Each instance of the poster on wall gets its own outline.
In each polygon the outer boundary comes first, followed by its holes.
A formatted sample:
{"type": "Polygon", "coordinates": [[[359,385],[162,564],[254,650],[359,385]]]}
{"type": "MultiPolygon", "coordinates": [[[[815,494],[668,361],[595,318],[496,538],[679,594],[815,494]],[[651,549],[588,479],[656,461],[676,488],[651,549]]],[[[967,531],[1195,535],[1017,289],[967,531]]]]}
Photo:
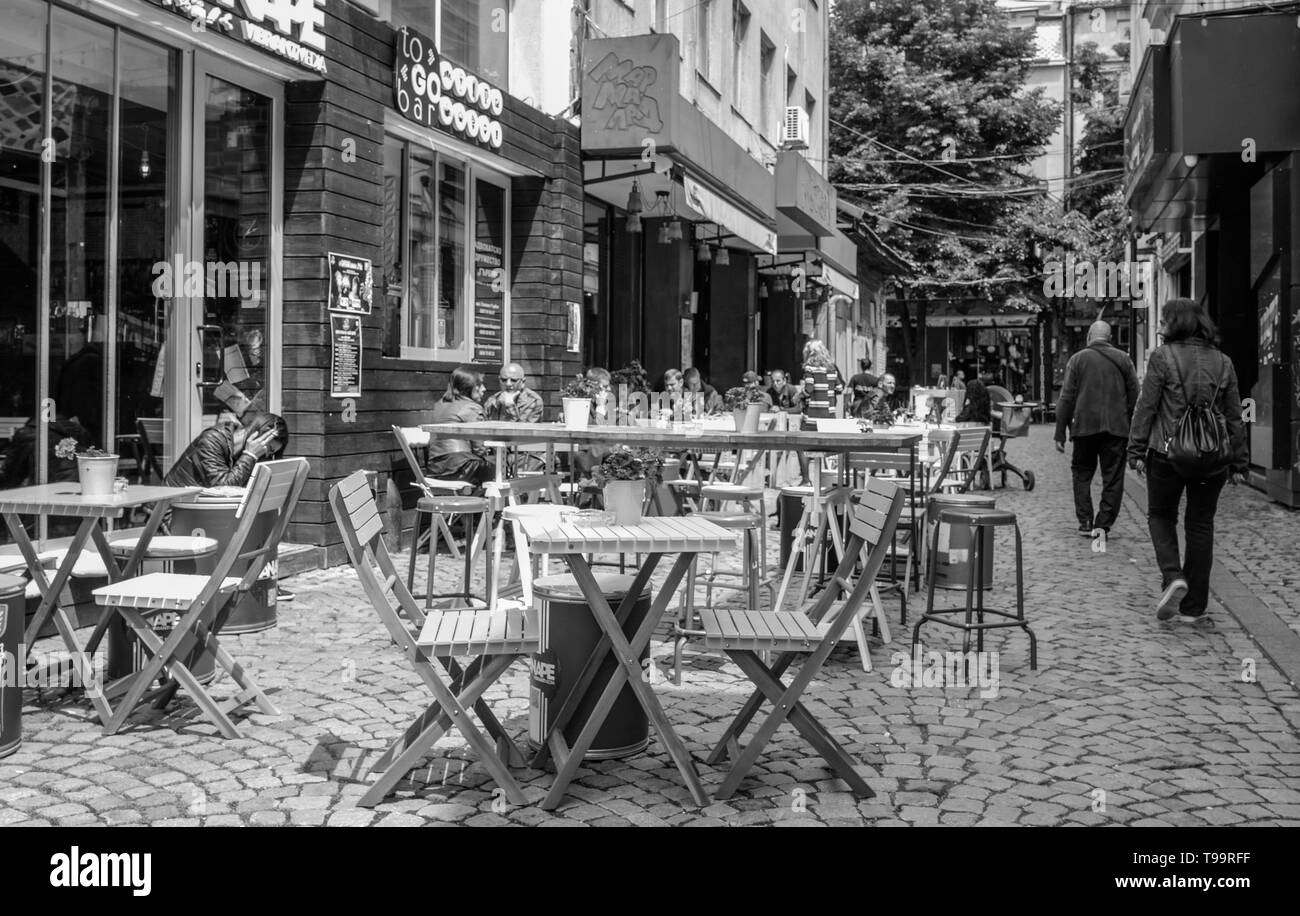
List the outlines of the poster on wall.
{"type": "Polygon", "coordinates": [[[337,398],[361,396],[362,329],[360,316],[331,314],[331,354],[330,373],[331,397],[337,398]]]}
{"type": "Polygon", "coordinates": [[[567,351],[576,353],[581,351],[582,331],[582,309],[579,303],[571,301],[567,303],[568,309],[567,351]]]}
{"type": "Polygon", "coordinates": [[[371,314],[373,286],[372,262],[368,259],[328,252],[329,284],[328,311],[365,315],[371,314]]]}
{"type": "Polygon", "coordinates": [[[507,279],[505,265],[505,249],[504,226],[505,198],[502,189],[481,181],[477,183],[476,228],[474,251],[474,296],[473,361],[478,364],[499,365],[505,361],[505,341],[504,328],[507,279]]]}

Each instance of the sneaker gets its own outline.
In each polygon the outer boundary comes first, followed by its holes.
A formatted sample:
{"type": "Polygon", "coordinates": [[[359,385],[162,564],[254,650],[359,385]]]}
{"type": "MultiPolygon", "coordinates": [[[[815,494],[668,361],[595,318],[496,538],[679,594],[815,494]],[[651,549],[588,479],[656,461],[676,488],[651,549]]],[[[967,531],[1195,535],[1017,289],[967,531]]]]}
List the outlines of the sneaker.
{"type": "Polygon", "coordinates": [[[294,593],[278,586],[276,598],[277,602],[292,601],[295,597],[294,593]]]}
{"type": "Polygon", "coordinates": [[[1088,525],[1080,525],[1077,530],[1078,535],[1087,538],[1092,538],[1092,527],[1088,525]]]}
{"type": "Polygon", "coordinates": [[[1178,613],[1179,605],[1182,599],[1187,593],[1188,585],[1185,579],[1179,577],[1172,581],[1162,594],[1156,606],[1156,616],[1158,620],[1168,620],[1178,613]]]}
{"type": "Polygon", "coordinates": [[[1210,629],[1214,627],[1213,621],[1208,613],[1203,613],[1196,615],[1191,615],[1180,613],[1172,620],[1176,624],[1184,624],[1196,626],[1203,628],[1210,629]]]}

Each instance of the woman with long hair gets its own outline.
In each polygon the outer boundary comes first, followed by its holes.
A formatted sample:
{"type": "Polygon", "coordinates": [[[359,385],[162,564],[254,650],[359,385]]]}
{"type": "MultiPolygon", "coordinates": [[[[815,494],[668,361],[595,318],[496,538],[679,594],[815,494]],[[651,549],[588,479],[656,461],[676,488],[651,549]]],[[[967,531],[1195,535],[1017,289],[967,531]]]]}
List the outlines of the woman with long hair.
{"type": "MultiPolygon", "coordinates": [[[[495,469],[482,447],[475,448],[468,440],[432,438],[429,445],[429,455],[426,468],[431,477],[448,480],[462,480],[479,486],[494,477],[495,469]]],[[[468,366],[461,366],[452,371],[446,391],[435,405],[431,417],[431,423],[468,423],[484,420],[484,410],[481,402],[485,389],[482,372],[468,366]]]]}
{"type": "Polygon", "coordinates": [[[1191,299],[1173,299],[1163,306],[1161,324],[1163,343],[1151,353],[1131,425],[1128,465],[1147,480],[1149,532],[1162,577],[1161,594],[1156,604],[1156,619],[1195,624],[1205,621],[1213,556],[1214,518],[1223,484],[1244,481],[1248,463],[1237,377],[1231,360],[1219,350],[1217,329],[1202,307],[1191,299]],[[1169,444],[1188,405],[1200,403],[1224,417],[1232,454],[1221,467],[1190,475],[1168,459],[1169,444]],[[1184,523],[1186,545],[1181,561],[1177,528],[1178,509],[1185,490],[1187,498],[1184,523]]]}

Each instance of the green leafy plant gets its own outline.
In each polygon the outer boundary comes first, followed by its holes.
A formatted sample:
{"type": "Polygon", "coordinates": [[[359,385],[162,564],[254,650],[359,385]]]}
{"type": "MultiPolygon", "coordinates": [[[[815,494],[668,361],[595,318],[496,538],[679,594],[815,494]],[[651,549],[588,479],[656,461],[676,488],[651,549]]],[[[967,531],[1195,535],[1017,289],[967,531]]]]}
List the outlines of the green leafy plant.
{"type": "Polygon", "coordinates": [[[603,486],[610,481],[656,479],[662,476],[663,456],[659,452],[647,449],[634,449],[627,446],[615,445],[592,470],[592,477],[597,485],[603,486]]]}
{"type": "Polygon", "coordinates": [[[724,405],[727,410],[738,410],[743,409],[752,404],[763,404],[764,396],[761,388],[734,387],[727,390],[724,395],[724,405]]]}
{"type": "Polygon", "coordinates": [[[561,389],[561,397],[566,398],[578,398],[593,399],[597,393],[597,386],[580,374],[561,389]]]}
{"type": "Polygon", "coordinates": [[[79,449],[77,440],[72,437],[66,437],[57,443],[54,450],[56,457],[65,460],[73,460],[78,457],[111,457],[111,454],[95,446],[79,449]]]}
{"type": "Polygon", "coordinates": [[[626,384],[630,392],[649,392],[649,376],[639,360],[633,359],[626,366],[611,373],[611,385],[616,391],[621,384],[626,384]]]}

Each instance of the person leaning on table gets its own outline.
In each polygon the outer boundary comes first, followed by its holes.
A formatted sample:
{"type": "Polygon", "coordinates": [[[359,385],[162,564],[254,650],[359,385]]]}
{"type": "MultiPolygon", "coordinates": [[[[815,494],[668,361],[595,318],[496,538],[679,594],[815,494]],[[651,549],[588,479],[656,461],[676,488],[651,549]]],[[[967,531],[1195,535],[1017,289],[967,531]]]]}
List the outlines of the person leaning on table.
{"type": "MultiPolygon", "coordinates": [[[[447,480],[460,480],[480,486],[494,477],[495,469],[482,447],[474,447],[468,440],[431,437],[426,469],[430,477],[447,480]]],[[[469,423],[484,420],[484,411],[480,400],[484,390],[481,372],[467,366],[461,366],[452,371],[447,389],[432,411],[430,423],[469,423]]]]}
{"type": "Polygon", "coordinates": [[[230,412],[223,412],[215,425],[202,431],[189,445],[165,475],[164,485],[176,487],[198,487],[246,486],[258,461],[282,452],[287,442],[287,429],[282,419],[271,414],[259,413],[247,416],[242,424],[230,412]]]}

